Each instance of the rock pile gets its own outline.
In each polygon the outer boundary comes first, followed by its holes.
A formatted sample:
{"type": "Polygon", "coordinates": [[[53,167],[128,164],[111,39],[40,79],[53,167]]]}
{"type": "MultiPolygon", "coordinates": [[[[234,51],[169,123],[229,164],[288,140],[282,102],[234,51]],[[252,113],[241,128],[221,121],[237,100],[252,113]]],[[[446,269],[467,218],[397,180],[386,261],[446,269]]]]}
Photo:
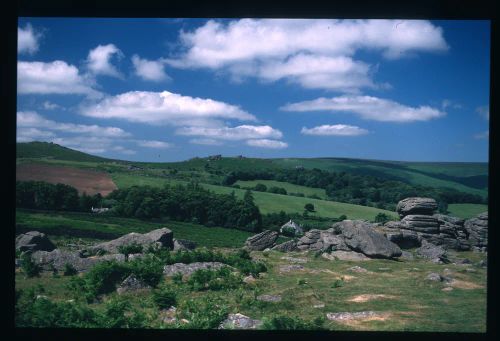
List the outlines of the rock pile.
{"type": "Polygon", "coordinates": [[[170,265],[165,265],[163,271],[164,275],[169,276],[173,276],[178,273],[182,274],[184,276],[189,276],[193,273],[198,270],[203,269],[217,270],[228,265],[218,262],[196,262],[187,264],[183,263],[177,263],[170,265]]]}
{"type": "Polygon", "coordinates": [[[267,230],[265,231],[250,237],[246,240],[245,244],[245,248],[250,251],[261,251],[274,246],[275,242],[278,237],[278,232],[274,231],[267,230]]]}
{"type": "Polygon", "coordinates": [[[397,206],[397,212],[402,219],[398,222],[389,222],[384,225],[386,238],[403,248],[408,248],[421,246],[423,240],[434,245],[440,246],[446,250],[451,249],[461,251],[469,250],[472,247],[480,250],[485,251],[487,247],[487,235],[488,217],[487,213],[480,214],[475,218],[465,221],[462,219],[441,214],[434,214],[434,210],[438,208],[435,199],[414,197],[405,199],[400,201],[397,206]]]}
{"type": "Polygon", "coordinates": [[[119,247],[127,245],[132,245],[134,244],[142,246],[144,251],[150,246],[154,247],[174,249],[173,232],[167,228],[162,228],[143,234],[133,232],[108,242],[101,243],[91,247],[89,251],[96,253],[100,251],[111,253],[115,253],[119,252],[119,247]]]}
{"type": "Polygon", "coordinates": [[[16,250],[23,252],[27,252],[25,251],[31,252],[40,250],[43,251],[51,251],[55,249],[55,245],[51,242],[45,234],[37,231],[31,231],[19,235],[16,239],[16,250]]]}

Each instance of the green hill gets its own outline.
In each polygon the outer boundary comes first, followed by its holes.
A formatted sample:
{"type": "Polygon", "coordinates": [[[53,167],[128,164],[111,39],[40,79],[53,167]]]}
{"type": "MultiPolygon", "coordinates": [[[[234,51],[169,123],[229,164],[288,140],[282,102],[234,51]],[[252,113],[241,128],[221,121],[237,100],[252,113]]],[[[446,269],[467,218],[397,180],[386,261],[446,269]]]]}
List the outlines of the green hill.
{"type": "Polygon", "coordinates": [[[25,143],[16,143],[16,158],[46,158],[50,159],[83,162],[108,162],[113,160],[91,155],[52,143],[44,142],[29,142],[25,143]]]}

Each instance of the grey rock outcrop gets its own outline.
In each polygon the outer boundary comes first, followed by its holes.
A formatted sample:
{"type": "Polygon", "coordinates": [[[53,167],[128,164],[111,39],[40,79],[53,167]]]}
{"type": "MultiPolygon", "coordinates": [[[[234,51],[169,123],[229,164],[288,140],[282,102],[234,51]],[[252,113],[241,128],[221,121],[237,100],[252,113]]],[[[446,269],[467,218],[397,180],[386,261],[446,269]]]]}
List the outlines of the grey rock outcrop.
{"type": "Polygon", "coordinates": [[[41,251],[51,251],[55,249],[55,246],[49,239],[45,234],[37,231],[29,231],[16,237],[16,250],[20,250],[21,252],[25,252],[30,251],[28,252],[41,251]]]}
{"type": "Polygon", "coordinates": [[[435,233],[439,233],[439,226],[438,219],[432,216],[422,215],[407,215],[401,220],[402,228],[419,232],[427,233],[431,234],[435,233]]]}
{"type": "Polygon", "coordinates": [[[165,265],[163,270],[163,274],[167,276],[173,276],[178,273],[182,274],[184,276],[190,276],[194,272],[201,269],[210,270],[217,270],[228,265],[218,262],[197,262],[188,264],[182,263],[177,263],[170,265],[165,265]]]}
{"type": "Polygon", "coordinates": [[[218,329],[255,329],[262,324],[261,320],[252,319],[240,313],[234,314],[229,314],[227,318],[220,324],[218,329]]]}
{"type": "Polygon", "coordinates": [[[333,229],[341,234],[342,234],[345,244],[351,249],[362,253],[369,257],[378,258],[392,258],[401,256],[402,253],[400,248],[395,244],[390,241],[382,234],[374,230],[369,223],[359,220],[344,220],[333,225],[333,229]]]}
{"type": "Polygon", "coordinates": [[[245,244],[245,248],[251,251],[261,251],[267,248],[271,248],[274,244],[278,237],[278,233],[274,231],[267,230],[265,231],[250,237],[246,240],[245,244]]]}
{"type": "Polygon", "coordinates": [[[345,261],[343,260],[352,261],[366,261],[371,259],[368,257],[361,253],[360,253],[353,251],[346,251],[336,250],[338,251],[333,251],[329,253],[323,253],[321,256],[326,259],[331,260],[340,260],[345,261]]]}
{"type": "Polygon", "coordinates": [[[418,255],[424,258],[430,259],[432,261],[436,263],[448,263],[449,261],[446,252],[447,251],[440,246],[435,245],[424,240],[422,242],[422,246],[416,250],[418,255]]]}
{"type": "Polygon", "coordinates": [[[289,252],[297,250],[297,242],[294,240],[290,240],[283,243],[279,244],[278,244],[271,248],[271,250],[273,250],[283,252],[289,252]]]}
{"type": "Polygon", "coordinates": [[[49,271],[51,270],[52,266],[59,271],[63,271],[67,263],[68,264],[75,268],[79,272],[83,272],[88,270],[98,263],[104,261],[115,260],[119,262],[124,262],[126,257],[122,254],[111,254],[98,257],[99,256],[87,257],[82,257],[80,252],[69,251],[65,251],[58,249],[56,249],[50,252],[46,251],[37,251],[32,254],[32,258],[35,263],[41,266],[42,270],[49,271]]]}
{"type": "Polygon", "coordinates": [[[150,286],[149,286],[145,283],[133,275],[129,275],[118,287],[117,289],[117,293],[120,294],[127,292],[141,290],[146,289],[150,289],[150,286]]]}
{"type": "Polygon", "coordinates": [[[197,244],[194,242],[189,240],[177,239],[173,239],[173,249],[174,251],[187,250],[192,250],[196,248],[197,244]]]}
{"type": "Polygon", "coordinates": [[[431,198],[413,197],[409,197],[398,202],[396,209],[397,213],[399,214],[401,218],[408,215],[412,214],[421,215],[432,215],[434,211],[438,208],[437,202],[431,198]]]}
{"type": "Polygon", "coordinates": [[[133,232],[116,239],[106,242],[98,244],[88,249],[92,252],[104,251],[110,253],[117,253],[119,252],[118,248],[122,246],[131,245],[135,244],[140,245],[146,250],[149,246],[161,248],[166,248],[172,250],[174,246],[173,243],[173,232],[167,228],[162,228],[160,229],[154,230],[144,234],[137,233],[133,232]]]}
{"type": "Polygon", "coordinates": [[[397,245],[402,249],[407,249],[415,247],[419,247],[421,244],[421,238],[416,232],[402,229],[402,230],[391,232],[386,233],[386,238],[397,245]]]}
{"type": "Polygon", "coordinates": [[[488,212],[484,212],[471,219],[465,221],[464,226],[465,230],[469,233],[469,242],[472,247],[478,248],[482,248],[487,251],[488,241],[488,212]]]}
{"type": "Polygon", "coordinates": [[[345,243],[342,235],[341,235],[332,228],[323,231],[321,230],[313,229],[305,233],[303,237],[298,240],[297,247],[299,250],[322,251],[339,250],[350,251],[350,249],[345,243]]]}

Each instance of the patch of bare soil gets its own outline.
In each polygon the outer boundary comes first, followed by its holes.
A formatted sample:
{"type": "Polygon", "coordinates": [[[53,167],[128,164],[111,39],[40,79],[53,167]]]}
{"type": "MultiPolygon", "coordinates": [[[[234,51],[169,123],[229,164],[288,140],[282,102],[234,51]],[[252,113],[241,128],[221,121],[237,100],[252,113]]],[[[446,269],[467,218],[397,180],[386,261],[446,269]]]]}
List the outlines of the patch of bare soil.
{"type": "Polygon", "coordinates": [[[370,327],[362,325],[366,322],[371,321],[385,321],[391,318],[393,314],[390,312],[381,312],[365,311],[367,312],[345,313],[328,313],[327,318],[329,319],[357,329],[366,329],[370,327]]]}
{"type": "Polygon", "coordinates": [[[93,195],[99,193],[103,196],[107,195],[117,188],[111,178],[107,173],[69,167],[30,163],[25,164],[20,164],[16,166],[16,180],[29,181],[43,181],[54,184],[60,183],[69,185],[76,188],[80,195],[84,192],[89,195],[93,195]]]}
{"type": "Polygon", "coordinates": [[[454,288],[465,289],[474,289],[483,288],[483,286],[477,284],[472,282],[462,280],[452,279],[448,286],[450,286],[454,288]]]}
{"type": "Polygon", "coordinates": [[[362,303],[373,300],[382,299],[393,299],[397,297],[393,295],[377,294],[363,294],[355,296],[347,301],[351,302],[362,303]]]}

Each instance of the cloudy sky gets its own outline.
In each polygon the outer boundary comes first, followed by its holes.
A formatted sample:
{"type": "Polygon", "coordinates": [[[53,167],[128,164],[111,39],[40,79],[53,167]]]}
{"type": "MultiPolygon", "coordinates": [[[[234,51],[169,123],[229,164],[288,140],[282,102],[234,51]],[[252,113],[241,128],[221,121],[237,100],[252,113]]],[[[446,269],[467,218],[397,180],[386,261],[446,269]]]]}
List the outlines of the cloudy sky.
{"type": "Polygon", "coordinates": [[[488,161],[490,22],[485,21],[353,20],[223,19],[120,19],[20,18],[18,24],[17,142],[49,141],[99,156],[140,161],[176,161],[216,154],[258,157],[345,157],[390,160],[426,161],[488,161]]]}

